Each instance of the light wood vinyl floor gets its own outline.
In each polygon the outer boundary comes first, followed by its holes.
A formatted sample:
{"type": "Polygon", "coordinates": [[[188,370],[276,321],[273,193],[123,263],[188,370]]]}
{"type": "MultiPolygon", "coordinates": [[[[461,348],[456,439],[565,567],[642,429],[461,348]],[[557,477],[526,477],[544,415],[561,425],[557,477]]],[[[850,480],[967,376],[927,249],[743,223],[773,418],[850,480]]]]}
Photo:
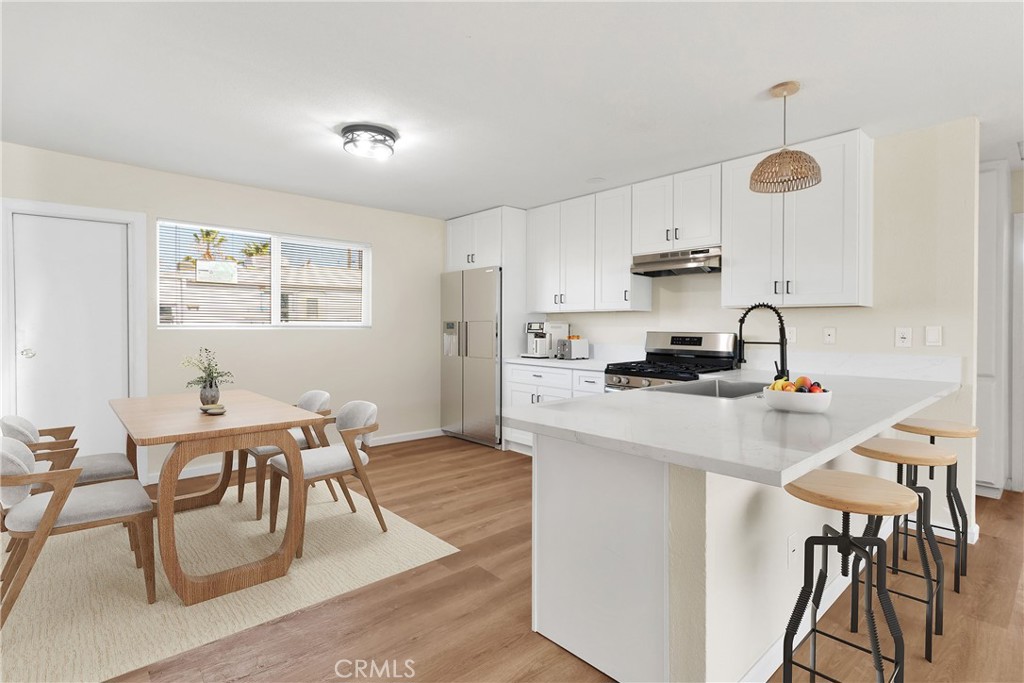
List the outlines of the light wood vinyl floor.
{"type": "MultiPolygon", "coordinates": [[[[456,554],[151,665],[117,679],[121,681],[337,681],[334,664],[342,658],[397,662],[401,670],[406,659],[414,660],[415,682],[465,682],[519,681],[584,682],[610,679],[530,629],[531,553],[531,459],[514,453],[502,452],[446,437],[372,448],[369,471],[380,504],[461,549],[456,554]]],[[[971,549],[969,573],[960,596],[947,591],[946,635],[936,638],[936,663],[927,665],[921,654],[920,610],[915,602],[895,601],[908,644],[907,681],[1024,681],[1024,495],[1007,494],[1002,501],[978,499],[982,541],[971,549]]],[[[872,680],[870,657],[845,648],[823,646],[818,667],[842,680],[872,680]]],[[[849,592],[822,618],[822,626],[842,635],[848,618],[849,592]]],[[[393,676],[359,680],[401,680],[393,676]]]]}

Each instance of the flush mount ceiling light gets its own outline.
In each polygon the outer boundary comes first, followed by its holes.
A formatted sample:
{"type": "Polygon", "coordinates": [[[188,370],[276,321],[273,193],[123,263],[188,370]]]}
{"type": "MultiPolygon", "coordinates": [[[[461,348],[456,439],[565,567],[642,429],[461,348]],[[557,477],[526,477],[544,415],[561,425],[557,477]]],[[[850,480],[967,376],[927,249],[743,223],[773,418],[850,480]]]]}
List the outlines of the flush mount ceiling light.
{"type": "Polygon", "coordinates": [[[773,86],[769,92],[775,98],[783,97],[783,148],[765,158],[755,167],[751,174],[749,186],[752,191],[760,193],[776,193],[796,191],[813,187],[821,182],[821,170],[815,159],[807,153],[786,148],[786,105],[788,97],[797,93],[800,87],[799,82],[787,81],[773,86]]]}
{"type": "Polygon", "coordinates": [[[394,150],[394,145],[398,137],[396,133],[382,126],[367,124],[351,124],[343,127],[340,134],[344,141],[344,149],[351,154],[362,157],[382,160],[392,157],[394,150]]]}

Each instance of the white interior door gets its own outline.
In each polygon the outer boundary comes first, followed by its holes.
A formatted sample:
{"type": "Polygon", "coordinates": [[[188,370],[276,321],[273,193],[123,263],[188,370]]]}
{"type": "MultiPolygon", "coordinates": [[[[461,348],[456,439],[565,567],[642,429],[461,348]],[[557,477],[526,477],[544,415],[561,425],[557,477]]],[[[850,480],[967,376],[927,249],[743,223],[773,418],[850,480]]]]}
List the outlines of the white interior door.
{"type": "Polygon", "coordinates": [[[129,347],[128,224],[24,214],[12,215],[12,252],[14,296],[15,411],[40,426],[77,425],[75,436],[84,452],[124,451],[124,431],[107,403],[109,399],[129,396],[129,347]]]}

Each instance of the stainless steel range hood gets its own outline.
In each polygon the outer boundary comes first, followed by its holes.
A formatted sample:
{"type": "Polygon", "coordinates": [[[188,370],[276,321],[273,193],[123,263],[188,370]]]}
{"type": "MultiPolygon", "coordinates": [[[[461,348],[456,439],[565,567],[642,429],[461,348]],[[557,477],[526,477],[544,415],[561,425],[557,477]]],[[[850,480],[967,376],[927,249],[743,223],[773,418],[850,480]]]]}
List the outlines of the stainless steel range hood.
{"type": "Polygon", "coordinates": [[[633,274],[655,277],[696,273],[720,272],[721,268],[721,247],[716,247],[704,248],[635,256],[631,270],[633,274]]]}

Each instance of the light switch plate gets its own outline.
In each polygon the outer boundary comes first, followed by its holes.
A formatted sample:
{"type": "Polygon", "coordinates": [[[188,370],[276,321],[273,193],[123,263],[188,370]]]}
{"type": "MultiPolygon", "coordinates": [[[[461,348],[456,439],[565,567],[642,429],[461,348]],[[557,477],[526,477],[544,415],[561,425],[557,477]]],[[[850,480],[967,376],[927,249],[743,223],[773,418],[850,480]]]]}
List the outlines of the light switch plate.
{"type": "Polygon", "coordinates": [[[925,346],[942,346],[942,326],[926,326],[925,331],[925,346]]]}
{"type": "Polygon", "coordinates": [[[832,345],[836,344],[836,336],[837,332],[835,327],[824,327],[822,331],[823,333],[822,343],[825,345],[832,345]]]}
{"type": "Polygon", "coordinates": [[[912,328],[908,327],[897,327],[895,330],[895,346],[899,348],[908,348],[912,346],[912,328]]]}

